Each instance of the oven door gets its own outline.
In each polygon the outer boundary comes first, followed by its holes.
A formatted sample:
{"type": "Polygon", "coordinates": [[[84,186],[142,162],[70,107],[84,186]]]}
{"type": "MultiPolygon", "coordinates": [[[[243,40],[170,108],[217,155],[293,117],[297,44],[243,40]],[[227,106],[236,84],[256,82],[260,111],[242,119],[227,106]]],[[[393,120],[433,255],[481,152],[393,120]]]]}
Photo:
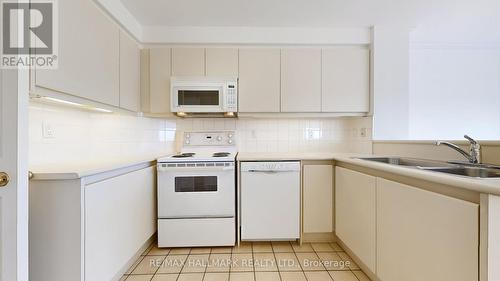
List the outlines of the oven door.
{"type": "Polygon", "coordinates": [[[235,170],[234,163],[230,162],[219,162],[215,163],[164,164],[158,163],[158,218],[199,218],[222,217],[234,217],[235,213],[235,170]]]}
{"type": "Polygon", "coordinates": [[[184,85],[173,86],[171,95],[172,103],[172,112],[207,112],[211,113],[216,112],[224,112],[224,85],[216,83],[211,84],[195,85],[188,86],[184,85]]]}

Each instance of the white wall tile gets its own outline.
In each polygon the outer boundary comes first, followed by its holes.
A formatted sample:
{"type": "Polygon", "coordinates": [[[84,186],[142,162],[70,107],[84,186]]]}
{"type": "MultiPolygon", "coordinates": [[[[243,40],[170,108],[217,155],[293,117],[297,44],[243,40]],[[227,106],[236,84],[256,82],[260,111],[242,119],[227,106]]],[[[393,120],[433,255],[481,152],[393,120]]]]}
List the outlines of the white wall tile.
{"type": "Polygon", "coordinates": [[[45,164],[106,161],[111,161],[122,158],[130,158],[154,155],[164,155],[174,152],[175,144],[175,134],[177,126],[177,120],[167,120],[116,114],[105,114],[37,103],[31,103],[30,107],[29,126],[29,157],[30,165],[36,166],[45,164]],[[54,132],[54,138],[44,138],[42,127],[44,123],[50,124],[54,132]]]}
{"type": "Polygon", "coordinates": [[[372,118],[368,117],[362,118],[351,118],[290,119],[178,119],[177,125],[178,131],[211,130],[237,130],[238,151],[247,152],[338,152],[371,153],[371,138],[372,118]],[[361,138],[360,133],[362,128],[366,128],[367,136],[361,138]]]}

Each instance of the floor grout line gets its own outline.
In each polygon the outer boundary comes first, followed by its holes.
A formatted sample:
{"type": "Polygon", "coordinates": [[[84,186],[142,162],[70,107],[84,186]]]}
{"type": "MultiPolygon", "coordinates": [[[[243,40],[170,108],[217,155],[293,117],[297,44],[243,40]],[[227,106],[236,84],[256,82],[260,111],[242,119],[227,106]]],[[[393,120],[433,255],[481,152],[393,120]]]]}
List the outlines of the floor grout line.
{"type": "Polygon", "coordinates": [[[334,279],[330,271],[338,271],[349,272],[354,276],[356,280],[361,281],[360,277],[355,274],[356,270],[364,273],[362,269],[353,269],[349,267],[345,270],[327,269],[320,255],[329,253],[336,254],[342,260],[349,258],[352,259],[345,251],[339,251],[329,243],[332,250],[323,251],[312,248],[312,243],[308,243],[312,250],[298,251],[293,247],[292,242],[283,243],[283,246],[289,245],[291,249],[290,253],[286,248],[284,252],[276,252],[271,240],[269,242],[272,251],[255,252],[254,242],[248,242],[250,248],[249,252],[235,252],[237,246],[231,248],[226,252],[218,253],[214,253],[214,247],[210,247],[207,253],[193,253],[194,248],[189,248],[188,254],[171,254],[172,248],[164,255],[147,255],[152,251],[153,247],[148,250],[145,255],[139,256],[135,265],[128,270],[129,274],[124,274],[125,280],[129,279],[131,275],[152,275],[150,281],[159,275],[159,266],[153,274],[146,273],[132,274],[133,272],[146,257],[158,260],[162,256],[162,267],[168,256],[186,256],[179,272],[167,272],[164,274],[177,274],[176,281],[179,281],[181,274],[203,274],[201,281],[205,280],[207,273],[226,274],[226,281],[231,281],[231,273],[253,273],[253,281],[257,281],[257,272],[268,273],[278,273],[279,281],[283,281],[283,273],[296,273],[300,272],[306,281],[313,281],[305,275],[308,272],[326,272],[332,281],[334,279]],[[233,257],[240,254],[245,255],[251,254],[252,264],[251,272],[244,269],[243,271],[233,271],[233,257]],[[198,256],[208,256],[207,262],[204,267],[202,272],[182,272],[186,269],[186,264],[190,258],[195,258],[198,256]],[[290,254],[297,260],[299,267],[295,270],[283,270],[279,265],[277,254],[290,254]],[[229,255],[230,264],[228,269],[223,268],[209,272],[209,267],[211,259],[215,255],[229,255]],[[264,269],[257,271],[256,262],[256,255],[261,255],[265,256],[267,254],[272,254],[276,269],[268,270],[264,269]],[[316,270],[308,270],[303,267],[298,256],[301,254],[314,254],[320,263],[321,267],[317,267],[316,270]],[[345,253],[345,259],[339,253],[345,253]]]}

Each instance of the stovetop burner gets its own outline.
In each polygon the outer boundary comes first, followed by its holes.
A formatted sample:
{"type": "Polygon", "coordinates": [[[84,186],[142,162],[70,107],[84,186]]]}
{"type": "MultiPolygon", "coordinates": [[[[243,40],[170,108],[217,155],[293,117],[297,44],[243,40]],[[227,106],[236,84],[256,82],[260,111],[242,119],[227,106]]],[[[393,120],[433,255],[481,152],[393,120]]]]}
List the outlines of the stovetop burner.
{"type": "Polygon", "coordinates": [[[215,153],[211,156],[216,157],[226,157],[230,155],[232,153],[226,152],[219,152],[215,153]]]}
{"type": "Polygon", "coordinates": [[[192,157],[196,154],[194,153],[183,153],[175,155],[171,156],[174,158],[187,158],[192,157]]]}

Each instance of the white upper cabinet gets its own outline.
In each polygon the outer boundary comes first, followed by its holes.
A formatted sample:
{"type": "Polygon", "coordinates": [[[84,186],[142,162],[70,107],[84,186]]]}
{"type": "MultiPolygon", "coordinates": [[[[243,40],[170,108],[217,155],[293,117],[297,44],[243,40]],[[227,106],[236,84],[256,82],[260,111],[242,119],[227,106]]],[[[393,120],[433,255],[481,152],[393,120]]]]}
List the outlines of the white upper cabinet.
{"type": "Polygon", "coordinates": [[[137,43],[125,33],[121,32],[120,35],[120,107],[133,111],[139,111],[140,93],[140,50],[137,43]]]}
{"type": "Polygon", "coordinates": [[[281,53],[281,112],[321,112],[321,49],[283,49],[281,53]]]}
{"type": "Polygon", "coordinates": [[[93,1],[85,0],[66,0],[58,2],[59,8],[59,45],[58,70],[36,70],[36,86],[46,88],[114,106],[119,106],[119,28],[96,5],[93,1]]]}
{"type": "MultiPolygon", "coordinates": [[[[172,76],[205,76],[205,48],[172,48],[172,76]]],[[[169,67],[165,65],[164,67],[169,67]]]]}
{"type": "Polygon", "coordinates": [[[322,112],[369,112],[370,74],[370,55],[368,49],[359,47],[337,47],[339,48],[324,49],[322,56],[322,112]]]}
{"type": "MultiPolygon", "coordinates": [[[[143,97],[143,102],[146,103],[144,110],[150,113],[161,114],[170,113],[170,91],[171,63],[171,48],[154,48],[149,50],[149,79],[144,79],[143,83],[149,83],[149,92],[143,93],[147,98],[143,97]]],[[[147,55],[146,57],[146,64],[147,62],[147,55]]]]}
{"type": "Polygon", "coordinates": [[[239,54],[239,112],[280,112],[280,49],[273,49],[260,48],[256,49],[240,49],[239,54]]]}
{"type": "Polygon", "coordinates": [[[206,51],[206,76],[236,78],[238,77],[238,49],[226,48],[207,48],[206,51]]]}

